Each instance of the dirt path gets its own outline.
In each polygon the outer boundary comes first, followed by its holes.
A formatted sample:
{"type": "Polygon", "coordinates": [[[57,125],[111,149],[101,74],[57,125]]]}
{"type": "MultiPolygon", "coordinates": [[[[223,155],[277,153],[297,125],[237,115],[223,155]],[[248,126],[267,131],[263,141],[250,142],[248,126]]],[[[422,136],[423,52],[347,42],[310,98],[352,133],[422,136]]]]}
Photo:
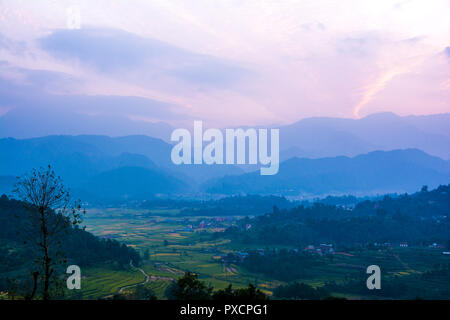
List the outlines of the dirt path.
{"type": "Polygon", "coordinates": [[[132,263],[131,259],[130,261],[130,264],[131,268],[139,270],[144,276],[145,278],[145,280],[141,282],[135,284],[124,286],[119,288],[119,293],[120,295],[123,291],[123,290],[135,287],[139,285],[145,284],[149,282],[150,281],[152,277],[145,272],[142,268],[135,267],[132,263]]]}
{"type": "MultiPolygon", "coordinates": [[[[142,268],[136,267],[133,264],[131,260],[130,263],[130,267],[137,270],[143,274],[145,278],[145,280],[137,283],[120,287],[119,286],[118,294],[122,294],[124,290],[128,289],[141,285],[145,284],[151,281],[153,282],[158,280],[169,281],[174,281],[174,279],[170,277],[163,277],[151,275],[147,274],[142,268]]],[[[115,294],[108,294],[100,298],[109,298],[113,296],[115,294]]]]}

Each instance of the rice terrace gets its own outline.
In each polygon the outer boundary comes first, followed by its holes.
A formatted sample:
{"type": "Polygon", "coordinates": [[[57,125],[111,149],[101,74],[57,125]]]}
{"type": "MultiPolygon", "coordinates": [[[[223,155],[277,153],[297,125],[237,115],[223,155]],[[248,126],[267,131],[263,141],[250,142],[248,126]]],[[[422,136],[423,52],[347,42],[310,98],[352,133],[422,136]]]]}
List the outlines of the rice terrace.
{"type": "MultiPolygon", "coordinates": [[[[209,216],[181,216],[179,209],[157,209],[153,210],[120,208],[96,208],[88,211],[85,221],[86,229],[99,237],[118,240],[137,250],[145,257],[141,267],[150,277],[150,281],[144,285],[153,290],[159,299],[165,299],[165,291],[169,284],[189,271],[198,274],[199,278],[217,288],[226,288],[230,283],[235,287],[245,287],[251,283],[268,295],[272,295],[274,289],[290,282],[276,279],[263,273],[251,272],[241,262],[247,252],[254,250],[259,253],[284,250],[293,252],[308,251],[308,246],[300,247],[285,245],[264,245],[236,243],[223,234],[225,229],[236,225],[242,216],[213,217],[209,216]],[[235,261],[224,258],[229,254],[235,255],[235,261]]],[[[314,256],[319,260],[319,265],[311,273],[295,280],[317,288],[334,281],[337,285],[333,295],[356,299],[368,298],[369,296],[339,292],[339,283],[343,283],[352,278],[366,278],[365,267],[370,263],[382,265],[384,270],[383,285],[388,286],[391,279],[416,282],[417,287],[426,284],[427,288],[444,287],[449,284],[438,279],[423,281],[420,276],[427,271],[435,269],[437,265],[448,263],[448,257],[444,256],[440,248],[391,245],[390,244],[376,249],[364,247],[348,247],[331,255],[322,254],[314,256]]],[[[87,299],[95,299],[112,295],[119,292],[122,286],[137,284],[145,281],[145,276],[135,268],[124,270],[116,270],[110,265],[101,268],[83,269],[83,284],[80,297],[87,299]]],[[[320,243],[314,246],[320,249],[320,243]]]]}

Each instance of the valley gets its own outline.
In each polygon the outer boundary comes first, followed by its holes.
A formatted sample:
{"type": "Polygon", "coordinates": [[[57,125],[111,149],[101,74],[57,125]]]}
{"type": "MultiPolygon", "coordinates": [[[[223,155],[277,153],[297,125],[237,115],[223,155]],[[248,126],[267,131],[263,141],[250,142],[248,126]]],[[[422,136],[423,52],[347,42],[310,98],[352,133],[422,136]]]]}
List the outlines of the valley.
{"type": "MultiPolygon", "coordinates": [[[[215,217],[195,216],[180,216],[178,210],[152,210],[109,208],[96,208],[88,211],[85,221],[86,230],[100,237],[114,239],[133,247],[144,257],[140,266],[150,277],[150,281],[144,285],[153,290],[158,299],[166,299],[165,291],[171,282],[179,278],[188,271],[198,274],[199,279],[219,290],[225,288],[230,283],[235,287],[244,287],[251,283],[271,297],[278,286],[288,284],[294,280],[317,288],[332,283],[336,284],[336,290],[330,293],[334,296],[358,299],[374,298],[365,287],[366,294],[350,293],[344,288],[337,286],[351,280],[360,280],[364,283],[367,276],[364,269],[369,265],[376,264],[382,268],[384,286],[391,281],[414,283],[425,291],[430,288],[450,286],[450,282],[443,280],[423,279],[422,275],[428,271],[436,269],[436,265],[450,263],[450,257],[442,255],[442,248],[426,246],[403,246],[399,243],[382,244],[377,248],[354,246],[340,247],[331,255],[324,252],[314,254],[317,265],[302,277],[283,281],[267,274],[251,271],[239,260],[228,260],[223,258],[231,254],[237,257],[253,250],[268,255],[272,250],[294,252],[302,252],[310,250],[309,246],[301,247],[292,245],[240,244],[222,235],[225,228],[235,226],[242,217],[238,216],[215,217]]],[[[137,270],[115,271],[107,266],[83,269],[83,283],[81,293],[83,299],[96,299],[118,293],[120,287],[144,281],[145,277],[137,270]]],[[[321,248],[320,243],[313,243],[315,250],[321,248]]],[[[281,263],[275,274],[283,272],[281,263]]]]}

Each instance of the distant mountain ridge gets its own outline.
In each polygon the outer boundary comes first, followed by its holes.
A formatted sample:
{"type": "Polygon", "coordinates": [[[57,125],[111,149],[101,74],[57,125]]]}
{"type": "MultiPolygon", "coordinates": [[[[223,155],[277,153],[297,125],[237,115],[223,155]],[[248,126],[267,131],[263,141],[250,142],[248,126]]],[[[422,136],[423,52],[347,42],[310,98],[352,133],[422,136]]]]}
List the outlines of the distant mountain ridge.
{"type": "Polygon", "coordinates": [[[146,136],[129,136],[112,138],[105,136],[90,136],[86,135],[76,136],[61,135],[27,139],[16,139],[12,138],[0,139],[0,189],[4,192],[12,190],[12,177],[23,174],[33,169],[50,164],[57,174],[63,178],[65,183],[87,198],[109,198],[113,196],[117,198],[138,198],[149,197],[155,194],[174,194],[195,192],[198,184],[212,178],[226,175],[244,173],[240,168],[232,166],[178,166],[171,163],[170,155],[172,146],[161,140],[146,136]],[[134,178],[134,187],[132,182],[134,178]]]}
{"type": "Polygon", "coordinates": [[[417,148],[429,154],[450,160],[450,114],[445,114],[421,116],[409,116],[403,117],[390,113],[377,113],[358,119],[317,117],[304,119],[287,126],[280,127],[280,148],[282,161],[294,156],[318,158],[344,155],[352,156],[377,150],[387,150],[413,148],[417,148]]]}
{"type": "MultiPolygon", "coordinates": [[[[91,96],[63,96],[55,95],[49,100],[43,99],[42,95],[26,95],[22,93],[15,98],[19,100],[19,106],[12,109],[0,116],[0,137],[31,138],[53,135],[105,135],[114,137],[132,135],[147,135],[168,141],[173,130],[172,126],[164,122],[151,122],[131,119],[122,113],[118,111],[126,105],[129,112],[134,113],[138,116],[144,111],[168,108],[168,105],[154,101],[133,97],[91,96]],[[90,114],[93,110],[97,110],[94,114],[90,114]],[[35,104],[38,106],[29,108],[35,104]]],[[[18,101],[11,101],[6,97],[0,96],[0,102],[7,106],[18,101]]],[[[0,84],[4,84],[0,78],[0,84]]],[[[9,88],[1,88],[7,91],[9,88]]]]}
{"type": "MultiPolygon", "coordinates": [[[[344,155],[352,156],[377,150],[387,150],[411,148],[416,148],[424,151],[429,154],[450,160],[450,113],[418,116],[401,116],[388,112],[371,114],[360,119],[324,117],[315,117],[302,119],[289,125],[280,126],[280,153],[283,161],[293,156],[318,158],[344,155]]],[[[87,138],[96,135],[104,135],[113,137],[143,135],[154,137],[169,143],[171,133],[174,128],[166,122],[158,122],[152,123],[143,121],[133,120],[118,114],[108,116],[98,115],[79,114],[69,110],[61,110],[55,115],[53,110],[43,109],[39,112],[34,113],[24,112],[20,107],[9,111],[0,117],[0,137],[30,138],[55,134],[76,135],[85,134],[87,138]]],[[[139,101],[135,101],[137,106],[141,106],[139,101]]],[[[89,103],[85,102],[85,109],[89,103]]],[[[109,103],[106,99],[105,106],[109,103]]],[[[243,128],[247,126],[238,126],[243,128]]]]}
{"type": "Polygon", "coordinates": [[[407,150],[376,151],[351,158],[344,156],[315,159],[294,157],[281,163],[278,175],[269,176],[260,176],[258,172],[253,172],[238,176],[228,176],[218,179],[209,181],[203,185],[204,192],[223,194],[273,194],[292,195],[311,194],[315,195],[347,193],[370,194],[396,192],[408,192],[416,190],[425,185],[433,187],[450,182],[450,162],[427,154],[417,149],[405,149],[407,150]]]}
{"type": "Polygon", "coordinates": [[[88,190],[95,195],[96,199],[110,202],[124,199],[139,200],[151,199],[155,196],[162,195],[169,195],[175,193],[181,193],[185,190],[190,190],[187,184],[173,176],[161,170],[151,170],[141,167],[122,166],[116,169],[103,172],[90,178],[85,184],[84,189],[88,190]]]}
{"type": "Polygon", "coordinates": [[[222,194],[253,193],[286,195],[304,193],[319,194],[355,192],[359,194],[413,191],[425,184],[432,186],[441,183],[449,183],[449,162],[436,157],[436,153],[446,159],[450,156],[450,114],[401,117],[391,113],[379,113],[360,119],[317,118],[303,119],[291,125],[280,128],[280,152],[281,166],[278,174],[272,177],[260,177],[257,165],[236,166],[228,165],[174,165],[170,158],[172,145],[160,139],[142,135],[115,137],[96,135],[57,135],[26,139],[5,138],[0,140],[0,190],[10,190],[14,176],[21,175],[31,169],[50,164],[66,183],[88,198],[104,197],[106,192],[120,199],[141,199],[156,194],[172,195],[205,193],[222,194]]]}

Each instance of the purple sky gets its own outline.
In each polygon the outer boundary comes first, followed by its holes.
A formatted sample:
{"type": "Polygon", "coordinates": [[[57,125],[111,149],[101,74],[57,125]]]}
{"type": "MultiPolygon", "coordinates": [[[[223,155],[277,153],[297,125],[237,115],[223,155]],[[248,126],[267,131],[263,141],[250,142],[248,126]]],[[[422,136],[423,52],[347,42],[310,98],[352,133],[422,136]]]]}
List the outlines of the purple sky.
{"type": "Polygon", "coordinates": [[[390,111],[401,115],[444,113],[450,112],[450,2],[446,0],[386,1],[262,1],[207,0],[97,1],[0,1],[0,115],[16,108],[35,110],[42,108],[70,108],[86,115],[107,116],[122,115],[134,120],[164,121],[176,126],[198,118],[213,126],[288,124],[309,116],[359,117],[381,111],[390,111]],[[63,103],[71,98],[71,103],[63,103]]]}

